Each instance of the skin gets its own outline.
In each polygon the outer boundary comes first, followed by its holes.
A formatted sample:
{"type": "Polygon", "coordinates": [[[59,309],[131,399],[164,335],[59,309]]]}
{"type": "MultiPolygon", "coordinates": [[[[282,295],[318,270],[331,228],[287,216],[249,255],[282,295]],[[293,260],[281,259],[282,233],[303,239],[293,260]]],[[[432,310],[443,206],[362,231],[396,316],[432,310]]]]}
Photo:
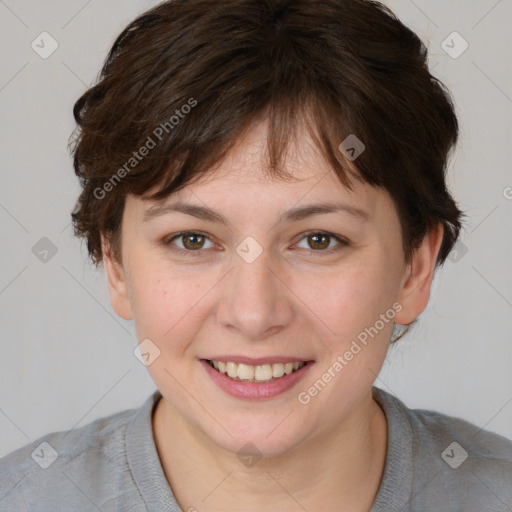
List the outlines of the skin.
{"type": "Polygon", "coordinates": [[[285,166],[296,179],[292,181],[272,180],[264,174],[266,123],[254,125],[212,174],[166,199],[169,204],[179,200],[216,209],[228,219],[230,227],[174,211],[144,223],[143,214],[155,202],[128,195],[122,222],[121,265],[103,238],[103,253],[112,306],[122,318],[134,320],[139,342],[149,337],[161,353],[147,368],[163,396],[156,407],[153,419],[155,441],[165,474],[182,509],[212,510],[369,511],[381,481],[386,455],[387,425],[384,413],[371,397],[371,388],[384,362],[393,328],[392,320],[305,406],[296,398],[323,375],[364,329],[371,326],[397,301],[402,307],[393,320],[400,324],[410,324],[426,308],[442,236],[442,225],[427,235],[408,266],[404,262],[399,221],[395,207],[387,191],[354,181],[354,191],[346,190],[304,133],[290,149],[285,166]],[[198,360],[221,354],[236,354],[256,357],[281,355],[316,361],[307,374],[297,385],[277,397],[249,402],[229,396],[212,382],[198,360]],[[316,215],[291,223],[279,222],[280,215],[292,207],[327,201],[347,203],[365,210],[370,218],[366,221],[343,212],[316,215]],[[236,253],[236,247],[249,235],[261,245],[263,253],[250,265],[236,253]],[[263,455],[255,464],[248,468],[236,455],[249,442],[263,455]],[[162,241],[185,229],[209,235],[212,240],[177,238],[167,247],[162,241]],[[346,247],[333,238],[313,239],[303,233],[323,231],[349,239],[346,247]],[[196,257],[177,254],[171,247],[195,250],[196,257]]]}

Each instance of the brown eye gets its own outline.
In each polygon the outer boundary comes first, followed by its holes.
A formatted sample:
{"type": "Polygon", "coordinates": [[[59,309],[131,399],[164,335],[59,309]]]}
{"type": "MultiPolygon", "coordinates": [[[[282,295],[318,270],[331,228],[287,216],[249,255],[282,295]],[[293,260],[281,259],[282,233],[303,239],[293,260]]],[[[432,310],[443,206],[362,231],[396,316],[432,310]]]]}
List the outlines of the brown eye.
{"type": "Polygon", "coordinates": [[[201,255],[204,251],[201,249],[208,249],[214,246],[208,236],[198,232],[181,232],[163,241],[163,244],[167,246],[176,252],[189,255],[201,255]],[[205,247],[205,242],[210,242],[211,247],[205,247]]]}
{"type": "Polygon", "coordinates": [[[328,254],[339,250],[349,245],[349,242],[339,236],[325,232],[311,232],[303,234],[304,235],[300,242],[306,241],[308,247],[300,247],[302,248],[312,250],[313,252],[324,253],[328,254]],[[331,244],[331,242],[335,242],[335,244],[331,244]]]}

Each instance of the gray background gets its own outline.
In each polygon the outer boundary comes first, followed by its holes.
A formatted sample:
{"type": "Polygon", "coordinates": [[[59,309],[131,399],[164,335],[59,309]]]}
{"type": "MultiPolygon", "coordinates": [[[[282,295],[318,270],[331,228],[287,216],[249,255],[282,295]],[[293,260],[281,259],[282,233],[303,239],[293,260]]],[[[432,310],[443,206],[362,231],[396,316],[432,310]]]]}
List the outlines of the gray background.
{"type": "MultiPolygon", "coordinates": [[[[54,0],[50,1],[0,0],[0,29],[2,48],[0,72],[1,159],[0,224],[2,239],[0,258],[0,456],[49,432],[81,426],[101,416],[139,405],[155,388],[144,366],[133,356],[136,340],[132,323],[120,319],[111,309],[103,270],[95,271],[87,261],[85,248],[72,234],[69,216],[80,189],[66,147],[73,128],[72,105],[93,82],[115,37],[133,17],[157,3],[148,0],[112,1],[54,0]],[[44,60],[30,45],[45,30],[59,43],[56,51],[44,60]],[[34,252],[45,248],[42,238],[47,237],[58,251],[54,255],[34,252]]],[[[512,194],[511,155],[512,69],[510,60],[512,5],[511,0],[431,1],[392,0],[386,3],[429,45],[432,71],[452,90],[461,126],[460,146],[450,163],[449,185],[461,207],[468,215],[461,245],[435,277],[430,304],[413,332],[392,349],[376,384],[400,397],[408,406],[434,409],[473,421],[480,426],[512,438],[512,289],[511,254],[512,194]],[[440,44],[455,30],[470,44],[457,59],[448,55],[440,44]]],[[[457,54],[462,49],[461,40],[449,38],[447,42],[457,54]]]]}

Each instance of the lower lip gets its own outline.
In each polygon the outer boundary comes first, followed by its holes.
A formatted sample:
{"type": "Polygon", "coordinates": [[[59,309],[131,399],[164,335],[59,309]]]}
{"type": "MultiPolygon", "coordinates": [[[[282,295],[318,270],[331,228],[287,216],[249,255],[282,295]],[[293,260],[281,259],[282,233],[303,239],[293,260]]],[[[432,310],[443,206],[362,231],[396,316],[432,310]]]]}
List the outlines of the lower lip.
{"type": "Polygon", "coordinates": [[[309,362],[301,368],[290,374],[288,374],[269,382],[256,383],[233,380],[225,374],[222,374],[210,366],[206,360],[200,360],[200,362],[213,381],[225,392],[234,397],[249,400],[257,400],[271,398],[277,396],[291,388],[300,380],[301,380],[313,365],[313,362],[309,362]]]}

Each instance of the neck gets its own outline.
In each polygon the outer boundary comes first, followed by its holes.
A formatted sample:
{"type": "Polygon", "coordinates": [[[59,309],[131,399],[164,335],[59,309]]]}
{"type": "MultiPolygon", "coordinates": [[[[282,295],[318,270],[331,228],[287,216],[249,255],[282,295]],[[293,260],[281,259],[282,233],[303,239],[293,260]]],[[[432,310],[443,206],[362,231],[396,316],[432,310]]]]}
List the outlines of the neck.
{"type": "Polygon", "coordinates": [[[357,406],[348,418],[334,430],[320,432],[317,436],[302,443],[293,450],[276,457],[262,458],[250,467],[244,466],[236,455],[220,447],[187,421],[163,398],[157,404],[153,418],[153,428],[157,449],[165,475],[181,508],[187,510],[196,508],[202,512],[212,510],[239,511],[242,503],[244,511],[291,510],[339,510],[367,512],[375,499],[383,472],[386,453],[387,425],[384,413],[369,393],[357,406]]]}

